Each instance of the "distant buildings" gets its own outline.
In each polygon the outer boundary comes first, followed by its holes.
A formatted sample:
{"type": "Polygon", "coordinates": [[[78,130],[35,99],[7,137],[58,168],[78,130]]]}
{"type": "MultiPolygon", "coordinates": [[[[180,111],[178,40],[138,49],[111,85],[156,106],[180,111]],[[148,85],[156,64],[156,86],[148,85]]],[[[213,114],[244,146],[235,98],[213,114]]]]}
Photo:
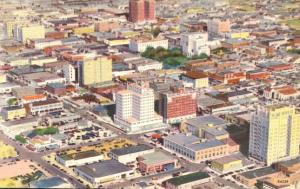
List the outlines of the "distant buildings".
{"type": "Polygon", "coordinates": [[[156,6],[155,0],[130,0],[129,3],[129,21],[136,23],[141,22],[147,21],[151,21],[155,20],[156,13],[155,10],[155,4],[156,6]]]}
{"type": "Polygon", "coordinates": [[[170,91],[161,93],[160,95],[159,104],[159,112],[160,114],[163,118],[165,123],[179,123],[183,120],[191,118],[196,117],[196,92],[182,88],[183,87],[172,87],[170,91]]]}
{"type": "Polygon", "coordinates": [[[116,93],[116,113],[114,117],[114,121],[116,125],[117,125],[129,133],[140,133],[145,132],[151,130],[155,130],[163,126],[161,116],[157,115],[154,110],[154,91],[146,86],[141,86],[137,84],[133,84],[128,86],[127,90],[120,91],[116,93]]]}
{"type": "Polygon", "coordinates": [[[249,148],[249,155],[252,157],[264,162],[268,165],[280,161],[288,159],[293,158],[299,155],[300,127],[299,120],[300,122],[300,115],[296,112],[295,108],[287,105],[270,105],[263,107],[258,107],[256,111],[253,115],[251,121],[250,129],[249,148]]]}
{"type": "Polygon", "coordinates": [[[82,62],[79,62],[79,79],[81,84],[84,85],[88,85],[97,84],[110,81],[112,80],[112,61],[108,57],[102,56],[101,57],[91,58],[84,59],[82,62]]]}

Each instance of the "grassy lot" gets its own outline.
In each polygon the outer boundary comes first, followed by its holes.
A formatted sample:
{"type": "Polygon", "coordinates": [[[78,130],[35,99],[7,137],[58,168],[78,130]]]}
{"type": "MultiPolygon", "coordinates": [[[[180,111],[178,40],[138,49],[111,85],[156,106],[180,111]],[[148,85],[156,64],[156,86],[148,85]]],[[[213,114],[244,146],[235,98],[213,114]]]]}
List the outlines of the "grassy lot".
{"type": "Polygon", "coordinates": [[[13,147],[9,145],[7,145],[2,142],[0,142],[0,159],[8,158],[12,157],[16,157],[17,156],[17,152],[15,151],[14,147],[13,147]]]}
{"type": "Polygon", "coordinates": [[[0,184],[1,188],[23,188],[24,186],[21,181],[17,179],[9,178],[10,179],[6,179],[0,180],[0,184]]]}
{"type": "Polygon", "coordinates": [[[72,154],[78,152],[82,152],[87,151],[94,150],[103,154],[104,154],[105,159],[108,159],[108,153],[113,149],[120,148],[132,145],[135,145],[135,143],[127,139],[119,138],[121,139],[116,139],[108,141],[106,141],[103,143],[97,145],[89,146],[84,146],[80,148],[76,149],[72,149],[65,152],[65,153],[70,154],[72,154]]]}
{"type": "Polygon", "coordinates": [[[251,1],[237,0],[229,0],[229,3],[231,7],[237,10],[243,11],[246,12],[255,12],[256,10],[255,5],[254,7],[251,3],[251,1]]]}
{"type": "Polygon", "coordinates": [[[300,30],[300,19],[290,19],[288,20],[284,20],[280,22],[286,24],[291,28],[296,30],[300,30]]]}
{"type": "Polygon", "coordinates": [[[36,135],[51,135],[55,134],[59,132],[58,129],[59,128],[49,127],[47,128],[38,128],[33,131],[36,135]]]}

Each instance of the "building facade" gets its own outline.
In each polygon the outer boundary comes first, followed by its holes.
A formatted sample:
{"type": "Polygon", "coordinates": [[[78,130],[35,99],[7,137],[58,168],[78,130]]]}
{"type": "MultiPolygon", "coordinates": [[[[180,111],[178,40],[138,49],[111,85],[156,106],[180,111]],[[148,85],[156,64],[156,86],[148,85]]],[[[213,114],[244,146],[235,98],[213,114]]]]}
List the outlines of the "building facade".
{"type": "Polygon", "coordinates": [[[183,88],[173,88],[171,91],[163,93],[160,94],[159,105],[159,112],[162,117],[163,115],[164,122],[169,123],[178,123],[185,119],[196,117],[196,92],[188,90],[186,90],[183,88]]]}
{"type": "Polygon", "coordinates": [[[154,91],[146,86],[142,86],[137,84],[133,84],[128,86],[127,90],[123,90],[116,93],[116,113],[114,117],[114,121],[116,125],[118,125],[122,129],[128,132],[145,132],[148,130],[154,130],[161,126],[162,126],[162,120],[161,116],[157,115],[154,110],[154,91]]]}
{"type": "Polygon", "coordinates": [[[210,49],[207,44],[208,36],[208,34],[207,33],[195,32],[193,33],[184,33],[181,35],[181,39],[180,43],[182,48],[183,53],[190,57],[192,56],[199,55],[203,53],[207,55],[208,57],[210,54],[210,49]]]}
{"type": "Polygon", "coordinates": [[[130,0],[129,3],[129,21],[136,23],[141,22],[147,21],[151,21],[155,20],[156,13],[155,8],[156,4],[155,0],[130,0]]]}
{"type": "Polygon", "coordinates": [[[299,155],[300,127],[300,114],[296,113],[296,111],[294,107],[286,105],[271,105],[263,107],[263,106],[257,108],[256,112],[252,116],[250,127],[249,152],[250,156],[264,162],[268,165],[270,165],[273,163],[295,157],[299,155]]]}
{"type": "Polygon", "coordinates": [[[103,56],[99,57],[86,59],[79,63],[80,65],[80,75],[79,79],[81,84],[84,85],[89,85],[101,83],[111,81],[112,79],[112,60],[107,57],[103,56]]]}

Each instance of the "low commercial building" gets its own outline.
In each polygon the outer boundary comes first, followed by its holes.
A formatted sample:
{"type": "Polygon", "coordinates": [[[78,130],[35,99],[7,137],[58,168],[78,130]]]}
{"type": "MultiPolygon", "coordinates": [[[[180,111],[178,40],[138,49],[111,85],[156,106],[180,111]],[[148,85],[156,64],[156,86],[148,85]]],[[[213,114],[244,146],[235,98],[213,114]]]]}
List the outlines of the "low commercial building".
{"type": "Polygon", "coordinates": [[[128,66],[129,69],[134,69],[139,72],[143,72],[149,70],[160,70],[164,67],[163,66],[161,62],[150,59],[144,58],[138,58],[140,59],[129,60],[125,62],[128,66]]]}
{"type": "Polygon", "coordinates": [[[69,113],[71,114],[55,115],[51,115],[47,116],[44,120],[47,125],[50,126],[59,126],[64,125],[70,123],[74,123],[79,121],[83,118],[79,115],[77,114],[73,114],[69,113]]]}
{"type": "Polygon", "coordinates": [[[190,71],[182,75],[182,79],[184,82],[191,83],[194,89],[195,88],[204,88],[209,86],[209,82],[208,75],[205,74],[200,72],[190,71]]]}
{"type": "Polygon", "coordinates": [[[18,88],[21,86],[13,83],[4,82],[6,83],[0,83],[0,94],[6,94],[11,93],[14,88],[18,88]]]}
{"type": "Polygon", "coordinates": [[[79,153],[66,154],[62,154],[56,155],[56,161],[67,167],[78,166],[89,164],[93,163],[98,162],[104,159],[104,155],[100,153],[93,150],[89,150],[91,151],[77,152],[79,153]]]}
{"type": "Polygon", "coordinates": [[[140,145],[125,147],[111,150],[108,156],[112,158],[110,159],[114,159],[120,162],[121,163],[126,164],[134,162],[137,160],[137,157],[147,154],[152,153],[155,151],[152,147],[142,144],[138,144],[140,145]]]}
{"type": "Polygon", "coordinates": [[[193,173],[177,177],[173,178],[170,179],[166,181],[166,189],[191,189],[196,186],[202,184],[210,182],[212,180],[209,174],[205,172],[197,172],[193,173]]]}
{"type": "Polygon", "coordinates": [[[211,164],[211,167],[215,170],[223,174],[228,172],[237,170],[242,168],[243,167],[242,160],[240,159],[238,159],[232,156],[226,156],[224,157],[223,157],[213,160],[211,164]]]}
{"type": "Polygon", "coordinates": [[[280,172],[276,170],[271,167],[266,167],[258,169],[257,169],[241,173],[237,175],[236,174],[236,179],[243,184],[249,187],[254,187],[257,182],[257,180],[269,177],[275,177],[279,175],[280,173],[280,172]]]}
{"type": "Polygon", "coordinates": [[[54,176],[56,177],[51,177],[37,180],[30,183],[30,188],[73,188],[73,186],[71,184],[59,177],[58,177],[54,176]]]}
{"type": "Polygon", "coordinates": [[[47,83],[46,89],[49,93],[53,93],[52,94],[61,96],[66,94],[66,86],[62,83],[49,83],[48,85],[47,83]]]}
{"type": "Polygon", "coordinates": [[[135,173],[130,168],[123,164],[115,160],[106,160],[104,161],[95,163],[87,165],[80,166],[75,168],[74,171],[75,173],[90,183],[94,186],[98,186],[104,183],[105,183],[117,180],[125,179],[133,175],[135,173]]]}
{"type": "Polygon", "coordinates": [[[26,147],[31,150],[33,151],[40,152],[49,149],[56,149],[61,147],[62,145],[62,141],[55,138],[51,136],[41,136],[37,135],[28,141],[28,145],[26,147]]]}
{"type": "Polygon", "coordinates": [[[199,162],[207,160],[215,159],[221,157],[222,157],[228,154],[228,144],[219,140],[214,139],[212,140],[202,140],[201,142],[201,139],[193,135],[189,134],[180,133],[178,134],[174,134],[164,138],[164,147],[172,151],[177,154],[186,158],[190,160],[190,161],[199,162]]]}
{"type": "Polygon", "coordinates": [[[155,38],[148,36],[145,36],[136,38],[130,40],[129,45],[129,49],[133,52],[143,52],[148,48],[146,47],[151,47],[155,48],[160,47],[167,49],[168,49],[168,40],[163,38],[155,38]]]}
{"type": "Polygon", "coordinates": [[[177,167],[177,159],[176,159],[171,156],[165,154],[162,152],[158,151],[156,152],[150,153],[143,155],[138,158],[138,163],[139,169],[141,172],[148,173],[154,173],[163,171],[167,171],[172,170],[177,167]]]}
{"type": "Polygon", "coordinates": [[[18,119],[26,117],[26,109],[24,107],[18,106],[11,106],[7,107],[3,107],[1,111],[1,115],[3,120],[9,121],[11,120],[18,119]]]}
{"type": "Polygon", "coordinates": [[[48,99],[44,101],[42,101],[34,102],[30,104],[25,105],[27,112],[33,115],[45,114],[47,113],[54,112],[58,112],[63,110],[63,103],[55,99],[48,99]]]}
{"type": "Polygon", "coordinates": [[[216,116],[212,115],[209,115],[205,116],[200,116],[195,118],[189,119],[182,123],[181,127],[181,131],[182,130],[188,133],[191,133],[196,136],[201,138],[210,139],[215,139],[219,140],[226,139],[229,137],[229,133],[226,131],[226,127],[228,123],[224,120],[216,116]]]}

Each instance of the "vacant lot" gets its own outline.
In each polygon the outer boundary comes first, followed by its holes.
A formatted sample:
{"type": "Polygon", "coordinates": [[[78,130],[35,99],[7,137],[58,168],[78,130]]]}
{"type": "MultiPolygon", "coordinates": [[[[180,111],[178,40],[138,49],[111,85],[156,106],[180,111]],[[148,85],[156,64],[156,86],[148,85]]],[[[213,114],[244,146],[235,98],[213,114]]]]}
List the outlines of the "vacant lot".
{"type": "Polygon", "coordinates": [[[17,156],[17,152],[15,151],[14,147],[13,147],[9,145],[7,145],[2,142],[0,142],[0,159],[8,158],[12,157],[16,157],[17,156]]]}

